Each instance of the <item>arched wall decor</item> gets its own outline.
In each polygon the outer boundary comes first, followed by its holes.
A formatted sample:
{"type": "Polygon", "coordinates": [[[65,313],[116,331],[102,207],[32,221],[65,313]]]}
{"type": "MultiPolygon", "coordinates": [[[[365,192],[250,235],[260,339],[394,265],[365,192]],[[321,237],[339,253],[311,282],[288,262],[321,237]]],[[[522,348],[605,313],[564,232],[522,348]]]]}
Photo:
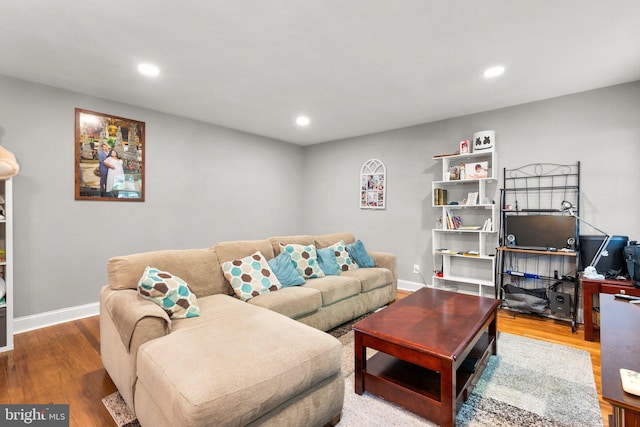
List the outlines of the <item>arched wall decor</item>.
{"type": "Polygon", "coordinates": [[[385,209],[386,203],[386,168],[382,161],[375,159],[369,159],[362,165],[360,176],[360,209],[385,209]]]}

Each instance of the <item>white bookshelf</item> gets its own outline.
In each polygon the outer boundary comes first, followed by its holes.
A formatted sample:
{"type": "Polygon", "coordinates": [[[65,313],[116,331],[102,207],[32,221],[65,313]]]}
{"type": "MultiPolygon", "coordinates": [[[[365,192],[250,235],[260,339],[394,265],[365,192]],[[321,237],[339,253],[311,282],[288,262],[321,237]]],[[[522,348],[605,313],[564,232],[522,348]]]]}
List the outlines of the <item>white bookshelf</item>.
{"type": "Polygon", "coordinates": [[[4,302],[0,304],[0,352],[12,350],[14,346],[13,339],[13,301],[14,297],[13,290],[13,227],[12,204],[12,178],[4,180],[0,180],[0,208],[2,212],[0,219],[0,251],[4,251],[4,259],[0,258],[0,277],[2,277],[6,285],[6,293],[4,302]]]}
{"type": "Polygon", "coordinates": [[[498,165],[495,151],[457,155],[440,156],[432,158],[441,163],[442,173],[442,180],[432,182],[432,207],[438,210],[438,215],[441,221],[432,231],[432,241],[435,273],[432,278],[432,286],[439,289],[495,298],[495,274],[498,221],[497,209],[498,203],[498,165]],[[479,178],[466,172],[467,167],[475,170],[477,164],[487,171],[479,178]],[[462,165],[465,170],[464,174],[459,174],[462,165]]]}

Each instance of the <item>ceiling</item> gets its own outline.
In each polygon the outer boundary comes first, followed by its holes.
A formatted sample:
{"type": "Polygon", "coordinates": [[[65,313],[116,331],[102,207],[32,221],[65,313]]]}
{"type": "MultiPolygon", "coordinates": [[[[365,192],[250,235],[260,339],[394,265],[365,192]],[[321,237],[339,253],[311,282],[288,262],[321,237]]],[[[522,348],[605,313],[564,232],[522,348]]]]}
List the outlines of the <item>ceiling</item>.
{"type": "Polygon", "coordinates": [[[535,0],[525,1],[503,0],[183,0],[179,2],[164,0],[1,0],[0,5],[0,75],[14,77],[257,134],[301,145],[330,141],[480,112],[632,81],[640,80],[640,0],[535,0]],[[161,69],[159,77],[143,77],[136,70],[138,62],[152,62],[161,69]],[[482,76],[485,67],[502,64],[507,71],[499,78],[487,79],[482,76]],[[312,122],[304,128],[294,124],[298,114],[307,114],[312,122]]]}

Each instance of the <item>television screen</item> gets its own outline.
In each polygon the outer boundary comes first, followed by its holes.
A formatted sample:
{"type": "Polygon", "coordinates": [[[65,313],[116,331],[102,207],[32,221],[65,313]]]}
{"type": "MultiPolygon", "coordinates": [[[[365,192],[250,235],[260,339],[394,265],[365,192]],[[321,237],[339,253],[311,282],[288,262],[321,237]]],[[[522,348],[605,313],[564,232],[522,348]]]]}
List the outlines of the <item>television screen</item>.
{"type": "Polygon", "coordinates": [[[559,249],[568,247],[568,239],[575,239],[576,231],[576,218],[572,216],[548,215],[513,215],[506,217],[506,223],[505,225],[506,235],[513,235],[515,239],[513,246],[540,249],[554,248],[559,249]]]}

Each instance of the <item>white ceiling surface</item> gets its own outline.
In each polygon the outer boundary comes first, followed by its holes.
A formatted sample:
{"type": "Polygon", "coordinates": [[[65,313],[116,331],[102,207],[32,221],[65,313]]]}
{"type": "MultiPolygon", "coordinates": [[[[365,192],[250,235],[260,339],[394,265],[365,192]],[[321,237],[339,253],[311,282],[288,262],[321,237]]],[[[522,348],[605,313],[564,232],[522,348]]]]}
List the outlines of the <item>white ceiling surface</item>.
{"type": "Polygon", "coordinates": [[[480,112],[632,81],[640,80],[640,0],[484,0],[480,1],[444,0],[109,0],[1,0],[0,5],[0,74],[66,89],[304,145],[345,138],[480,112]],[[143,60],[159,65],[162,74],[152,79],[137,74],[136,65],[143,60]],[[495,80],[483,79],[482,70],[497,63],[506,66],[506,73],[495,80]],[[297,114],[308,114],[312,123],[304,129],[294,125],[297,114]]]}

